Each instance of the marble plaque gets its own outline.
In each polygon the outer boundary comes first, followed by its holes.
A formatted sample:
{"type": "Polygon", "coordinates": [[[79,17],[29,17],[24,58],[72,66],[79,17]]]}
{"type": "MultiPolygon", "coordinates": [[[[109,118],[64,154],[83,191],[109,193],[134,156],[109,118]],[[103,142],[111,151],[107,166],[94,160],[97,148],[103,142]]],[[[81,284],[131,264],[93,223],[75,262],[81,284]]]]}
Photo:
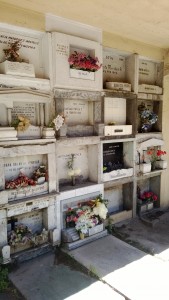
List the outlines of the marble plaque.
{"type": "Polygon", "coordinates": [[[32,197],[37,195],[44,194],[48,192],[48,182],[46,182],[42,184],[38,184],[35,186],[30,186],[24,187],[17,189],[12,189],[6,190],[8,193],[8,197],[9,201],[12,201],[29,197],[32,197]]]}
{"type": "Polygon", "coordinates": [[[126,123],[126,99],[122,98],[113,98],[105,97],[104,102],[104,120],[105,124],[107,124],[111,122],[115,122],[115,125],[125,125],[126,123]]]}
{"type": "Polygon", "coordinates": [[[36,211],[41,209],[46,208],[49,206],[49,201],[46,199],[40,198],[42,199],[35,200],[31,200],[23,203],[17,203],[14,205],[10,205],[7,210],[7,217],[16,216],[26,213],[31,212],[36,210],[36,211]]]}
{"type": "Polygon", "coordinates": [[[36,125],[36,115],[35,104],[33,103],[28,103],[16,102],[15,101],[14,106],[11,112],[12,118],[13,121],[15,119],[19,116],[23,116],[27,117],[30,121],[30,122],[32,125],[36,125]]]}
{"type": "MultiPolygon", "coordinates": [[[[24,225],[29,227],[32,231],[32,233],[39,232],[39,234],[42,230],[43,215],[42,210],[38,210],[40,211],[34,211],[27,213],[19,215],[16,218],[15,216],[16,223],[15,221],[15,225],[24,224],[24,225]]],[[[8,231],[12,230],[11,229],[11,226],[9,222],[8,223],[8,231]]],[[[10,219],[7,220],[10,221],[10,219]]]]}
{"type": "Polygon", "coordinates": [[[125,82],[125,57],[118,55],[116,55],[110,51],[104,51],[103,54],[103,81],[106,82],[106,81],[113,82],[125,82]]]}
{"type": "Polygon", "coordinates": [[[43,155],[29,155],[31,156],[26,156],[10,158],[5,158],[4,160],[4,164],[5,180],[9,180],[16,179],[18,176],[20,172],[21,169],[25,175],[29,177],[31,177],[34,171],[41,165],[43,165],[43,161],[44,157],[43,155]]]}
{"type": "Polygon", "coordinates": [[[151,61],[143,60],[139,60],[139,81],[140,85],[142,83],[154,85],[156,84],[156,63],[151,61]]]}
{"type": "Polygon", "coordinates": [[[58,154],[58,165],[59,175],[59,179],[70,179],[70,176],[68,175],[71,170],[68,169],[67,164],[68,162],[71,158],[71,154],[75,154],[73,169],[76,170],[78,170],[81,175],[83,175],[83,178],[87,179],[89,170],[88,169],[88,155],[87,148],[86,146],[83,146],[74,148],[69,147],[65,147],[65,149],[60,150],[58,154]]]}
{"type": "Polygon", "coordinates": [[[33,64],[26,63],[20,62],[16,62],[6,61],[2,63],[0,63],[0,71],[2,74],[11,75],[23,76],[30,77],[35,77],[34,67],[33,64]]]}
{"type": "Polygon", "coordinates": [[[18,139],[37,139],[41,138],[41,130],[39,126],[35,126],[31,125],[24,131],[18,131],[17,134],[18,139]]]}
{"type": "Polygon", "coordinates": [[[21,44],[21,49],[20,47],[19,52],[20,58],[27,61],[35,67],[35,69],[38,73],[39,75],[43,71],[41,67],[42,61],[41,51],[42,43],[40,35],[38,36],[31,36],[31,34],[27,33],[17,33],[19,34],[7,30],[7,29],[4,31],[0,31],[0,49],[1,57],[0,61],[4,61],[5,57],[3,51],[3,49],[8,49],[10,45],[10,43],[20,40],[21,44]]]}
{"type": "Polygon", "coordinates": [[[66,118],[66,124],[69,125],[83,124],[87,124],[89,120],[88,101],[78,100],[65,100],[64,103],[64,115],[66,118]]]}

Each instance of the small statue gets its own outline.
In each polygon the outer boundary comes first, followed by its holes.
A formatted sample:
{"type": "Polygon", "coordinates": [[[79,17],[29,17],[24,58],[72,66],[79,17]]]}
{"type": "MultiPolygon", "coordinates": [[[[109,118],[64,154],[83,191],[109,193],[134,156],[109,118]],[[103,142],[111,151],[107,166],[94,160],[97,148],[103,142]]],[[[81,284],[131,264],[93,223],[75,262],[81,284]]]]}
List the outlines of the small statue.
{"type": "Polygon", "coordinates": [[[9,61],[15,62],[19,62],[23,61],[19,58],[19,54],[18,52],[21,47],[21,42],[18,40],[12,43],[10,43],[10,48],[8,49],[3,49],[5,55],[5,59],[9,61]]]}

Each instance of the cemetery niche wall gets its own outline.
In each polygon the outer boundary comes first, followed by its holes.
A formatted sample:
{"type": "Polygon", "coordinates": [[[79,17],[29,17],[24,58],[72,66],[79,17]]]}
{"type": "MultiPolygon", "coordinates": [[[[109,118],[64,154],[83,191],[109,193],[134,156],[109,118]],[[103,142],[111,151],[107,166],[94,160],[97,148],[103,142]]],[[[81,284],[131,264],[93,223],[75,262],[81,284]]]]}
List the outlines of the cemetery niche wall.
{"type": "Polygon", "coordinates": [[[69,250],[108,234],[104,227],[107,221],[88,230],[86,237],[81,241],[79,233],[75,235],[65,222],[68,208],[76,209],[78,205],[93,199],[101,194],[104,199],[108,199],[108,209],[110,221],[114,224],[135,216],[136,212],[145,211],[147,207],[141,203],[143,194],[152,190],[158,198],[152,207],[160,207],[160,195],[161,173],[165,172],[164,168],[140,174],[138,170],[138,151],[143,155],[143,150],[153,146],[161,150],[163,145],[162,141],[157,145],[154,138],[162,139],[162,81],[163,63],[142,57],[137,54],[102,47],[101,40],[85,32],[85,38],[61,32],[38,32],[26,29],[0,25],[0,93],[0,214],[0,247],[9,244],[13,253],[45,244],[57,245],[61,243],[61,231],[63,240],[69,231],[72,242],[64,241],[69,250]],[[158,117],[150,132],[141,132],[140,109],[144,107],[154,112],[158,117]],[[19,49],[13,52],[19,55],[19,61],[8,61],[4,51],[9,52],[14,45],[19,45],[19,49]],[[62,125],[56,133],[50,126],[52,120],[56,120],[57,116],[63,117],[64,121],[62,125]],[[25,232],[19,246],[16,242],[17,235],[16,230],[25,232]],[[84,61],[88,63],[88,67],[80,65],[84,61]],[[140,193],[136,194],[137,186],[140,193]]]}
{"type": "MultiPolygon", "coordinates": [[[[39,92],[33,92],[28,90],[20,89],[4,89],[0,91],[0,108],[3,113],[1,114],[0,119],[0,141],[14,140],[21,139],[40,139],[43,135],[43,128],[47,126],[49,122],[50,112],[52,105],[52,100],[50,95],[39,92]]],[[[54,134],[50,137],[54,139],[54,134]]]]}
{"type": "Polygon", "coordinates": [[[101,123],[101,93],[99,92],[71,90],[58,89],[54,89],[54,93],[56,104],[56,114],[60,114],[65,117],[66,133],[66,137],[88,136],[99,135],[95,129],[96,125],[101,123]]]}

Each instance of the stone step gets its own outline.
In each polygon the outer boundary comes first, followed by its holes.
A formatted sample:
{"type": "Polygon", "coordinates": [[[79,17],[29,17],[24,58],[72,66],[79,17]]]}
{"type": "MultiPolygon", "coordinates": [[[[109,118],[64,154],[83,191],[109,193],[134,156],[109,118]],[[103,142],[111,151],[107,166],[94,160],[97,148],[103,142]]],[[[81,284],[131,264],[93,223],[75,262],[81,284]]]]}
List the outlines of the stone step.
{"type": "Polygon", "coordinates": [[[98,233],[91,236],[85,238],[81,240],[81,239],[77,241],[69,243],[64,243],[62,246],[63,248],[67,250],[71,250],[75,249],[84,245],[92,242],[103,237],[107,236],[107,230],[105,230],[103,231],[98,233]]]}

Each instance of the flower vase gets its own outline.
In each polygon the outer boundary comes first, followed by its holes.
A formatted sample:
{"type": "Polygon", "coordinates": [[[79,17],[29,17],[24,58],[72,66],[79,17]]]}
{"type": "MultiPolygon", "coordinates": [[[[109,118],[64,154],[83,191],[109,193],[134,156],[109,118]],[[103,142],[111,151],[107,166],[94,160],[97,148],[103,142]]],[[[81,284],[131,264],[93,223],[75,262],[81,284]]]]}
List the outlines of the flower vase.
{"type": "Polygon", "coordinates": [[[151,171],[154,171],[156,168],[156,161],[152,161],[154,162],[151,162],[151,171]]]}
{"type": "Polygon", "coordinates": [[[80,232],[80,239],[82,239],[82,241],[85,237],[84,233],[80,232]]]}

